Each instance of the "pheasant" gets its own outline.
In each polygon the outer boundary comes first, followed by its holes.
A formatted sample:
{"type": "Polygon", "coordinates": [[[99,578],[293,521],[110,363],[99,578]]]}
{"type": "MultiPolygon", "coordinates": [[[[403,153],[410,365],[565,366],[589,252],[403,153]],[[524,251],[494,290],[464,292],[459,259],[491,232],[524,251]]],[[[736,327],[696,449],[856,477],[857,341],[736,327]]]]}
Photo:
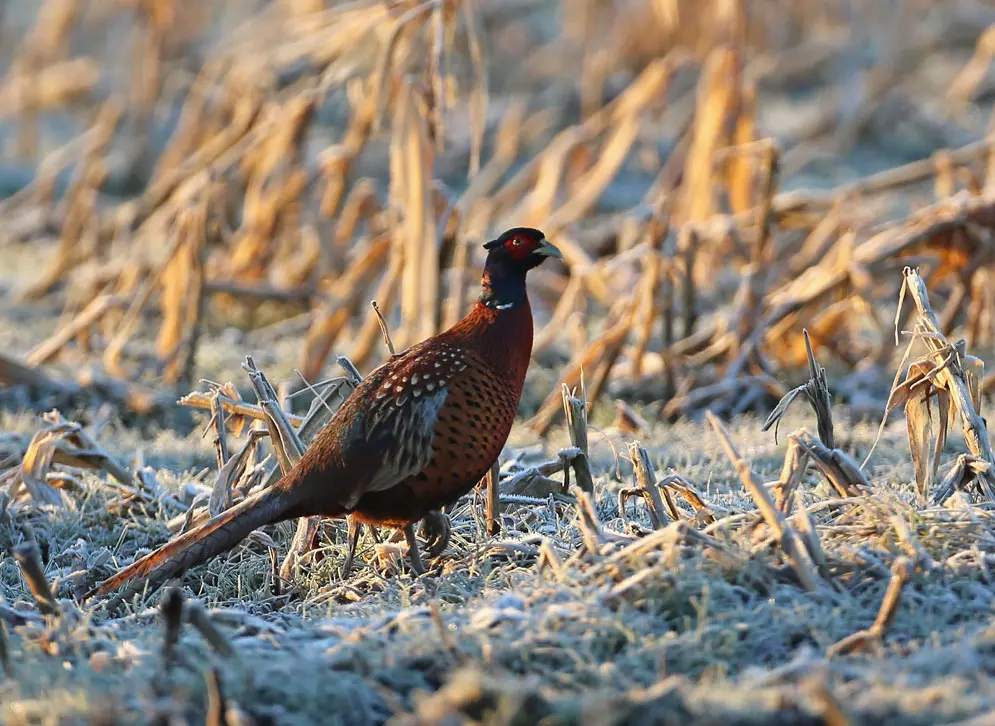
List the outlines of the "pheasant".
{"type": "Polygon", "coordinates": [[[526,273],[551,257],[563,260],[560,251],[537,229],[518,227],[483,245],[487,252],[479,298],[466,317],[447,330],[389,358],[360,383],[296,463],[280,480],[131,564],[90,591],[87,599],[127,588],[120,596],[156,586],[231,548],[261,526],[307,516],[348,517],[358,523],[404,530],[414,570],[421,569],[412,525],[464,495],[483,477],[503,449],[518,409],[533,343],[533,319],[526,288],[526,273]]]}

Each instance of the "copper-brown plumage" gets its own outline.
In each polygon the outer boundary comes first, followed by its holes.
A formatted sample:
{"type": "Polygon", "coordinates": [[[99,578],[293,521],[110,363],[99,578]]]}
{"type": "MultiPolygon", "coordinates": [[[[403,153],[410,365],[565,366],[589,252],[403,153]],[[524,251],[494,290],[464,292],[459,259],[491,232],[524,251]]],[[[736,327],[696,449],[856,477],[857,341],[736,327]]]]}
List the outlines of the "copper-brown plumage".
{"type": "Polygon", "coordinates": [[[561,255],[537,229],[515,228],[485,246],[488,250],[480,298],[466,317],[453,327],[394,356],[371,373],[348,398],[296,464],[281,480],[151,553],[97,586],[89,595],[103,595],[129,584],[129,590],[153,587],[230,548],[261,526],[304,516],[351,517],[360,523],[406,529],[433,511],[456,501],[485,475],[507,440],[520,400],[532,349],[533,321],[525,286],[525,274],[548,257],[561,255]]]}

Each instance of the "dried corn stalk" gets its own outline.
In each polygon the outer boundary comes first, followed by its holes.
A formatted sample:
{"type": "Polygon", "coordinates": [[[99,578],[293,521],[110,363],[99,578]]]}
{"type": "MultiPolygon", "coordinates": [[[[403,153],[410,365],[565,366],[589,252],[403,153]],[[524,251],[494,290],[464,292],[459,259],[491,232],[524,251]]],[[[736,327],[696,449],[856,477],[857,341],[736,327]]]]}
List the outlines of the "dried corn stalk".
{"type": "MultiPolygon", "coordinates": [[[[912,297],[918,317],[906,353],[906,360],[917,341],[928,349],[927,355],[910,362],[904,382],[898,383],[898,373],[888,401],[882,428],[890,410],[904,404],[911,452],[915,468],[917,489],[920,501],[924,504],[938,471],[942,451],[951,425],[959,418],[967,445],[974,457],[990,465],[994,460],[985,422],[980,415],[983,372],[983,361],[966,353],[966,343],[951,344],[943,334],[930,304],[925,284],[916,270],[905,268],[903,286],[899,301],[899,315],[906,292],[912,297]],[[937,430],[934,438],[932,427],[934,409],[937,413],[937,430]]],[[[985,497],[995,500],[995,480],[989,470],[977,471],[976,484],[985,497]]]]}

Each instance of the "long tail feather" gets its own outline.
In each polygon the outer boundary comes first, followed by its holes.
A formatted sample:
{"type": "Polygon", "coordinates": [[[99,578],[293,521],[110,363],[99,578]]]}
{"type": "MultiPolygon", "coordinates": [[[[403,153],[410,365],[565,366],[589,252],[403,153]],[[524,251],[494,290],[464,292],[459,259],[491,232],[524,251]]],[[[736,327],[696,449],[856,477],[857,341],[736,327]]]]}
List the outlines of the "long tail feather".
{"type": "Polygon", "coordinates": [[[141,590],[147,585],[151,589],[197,565],[233,547],[258,528],[283,519],[294,504],[294,497],[286,491],[272,486],[252,496],[150,553],[101,583],[87,594],[85,599],[105,595],[128,585],[121,597],[141,590]]]}

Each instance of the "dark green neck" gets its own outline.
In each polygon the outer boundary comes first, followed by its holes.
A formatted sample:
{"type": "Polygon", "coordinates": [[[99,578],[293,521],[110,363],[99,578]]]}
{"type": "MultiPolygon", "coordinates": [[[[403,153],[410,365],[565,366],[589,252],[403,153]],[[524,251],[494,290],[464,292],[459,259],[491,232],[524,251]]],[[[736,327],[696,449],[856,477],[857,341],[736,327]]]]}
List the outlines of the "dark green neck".
{"type": "Polygon", "coordinates": [[[527,303],[525,280],[524,276],[500,274],[500,272],[485,269],[481,286],[480,302],[488,308],[501,310],[519,306],[527,303]]]}

